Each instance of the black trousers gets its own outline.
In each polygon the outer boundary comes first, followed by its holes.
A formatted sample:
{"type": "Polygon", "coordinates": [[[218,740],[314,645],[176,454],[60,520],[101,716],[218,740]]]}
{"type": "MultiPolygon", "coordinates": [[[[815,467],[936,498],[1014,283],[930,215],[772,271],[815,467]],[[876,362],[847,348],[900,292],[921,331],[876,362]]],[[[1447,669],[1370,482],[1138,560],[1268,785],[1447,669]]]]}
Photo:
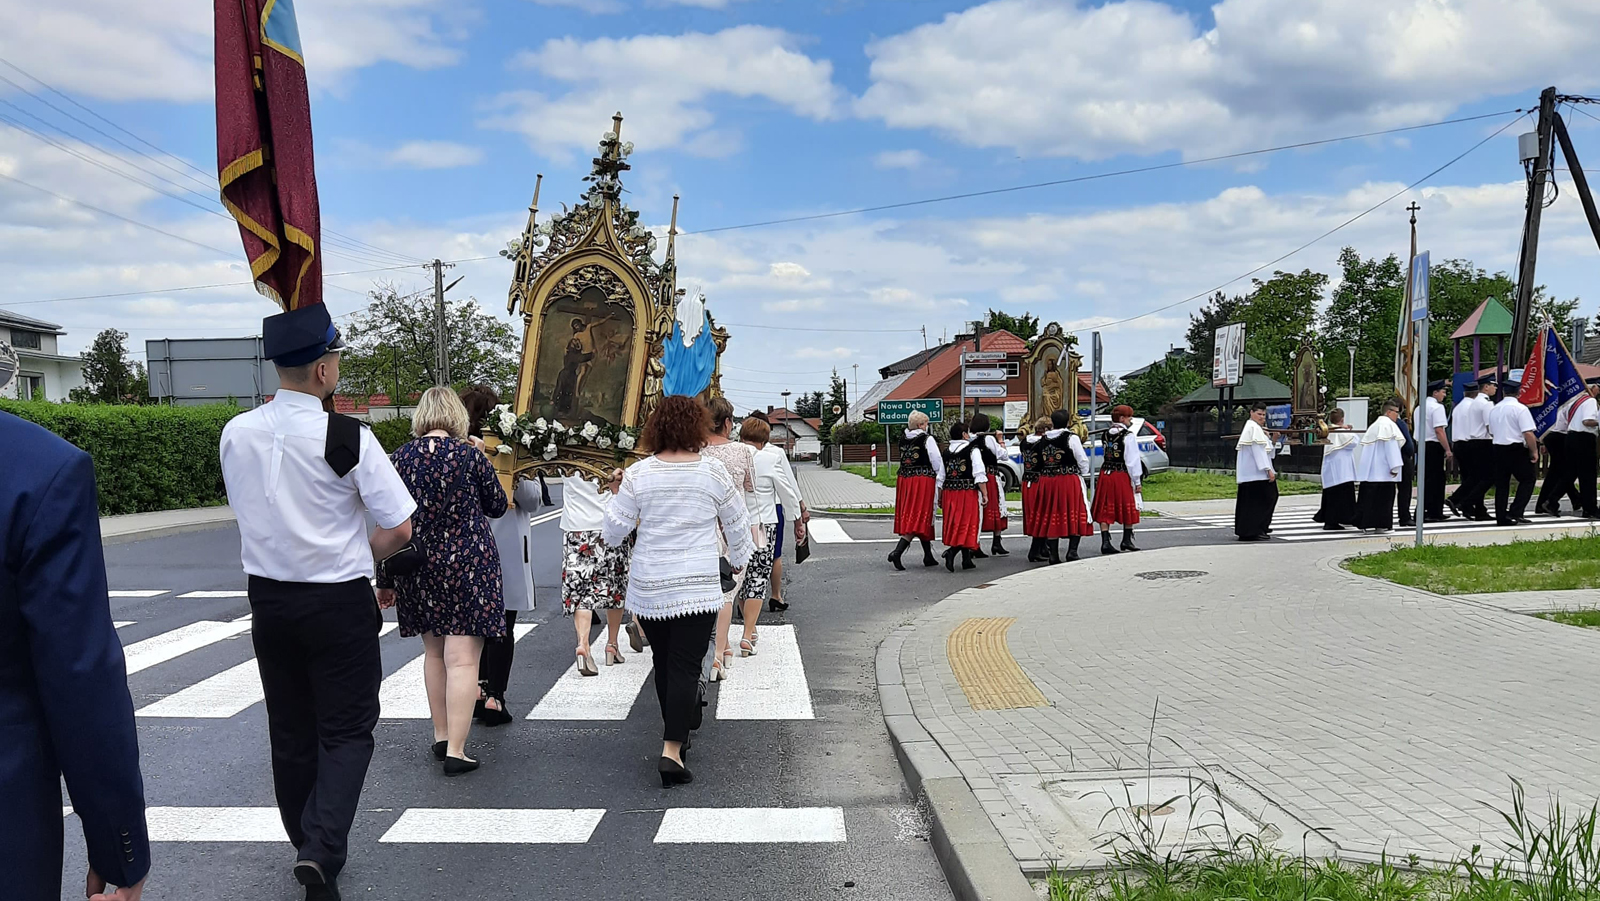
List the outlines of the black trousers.
{"type": "Polygon", "coordinates": [[[1558,507],[1563,496],[1570,498],[1574,512],[1581,512],[1583,502],[1575,483],[1578,474],[1571,457],[1570,447],[1572,434],[1553,431],[1546,432],[1544,440],[1550,459],[1550,464],[1537,497],[1536,510],[1551,505],[1558,507]]]}
{"type": "Polygon", "coordinates": [[[1591,516],[1597,511],[1596,482],[1597,450],[1597,436],[1592,433],[1569,431],[1566,438],[1566,451],[1569,469],[1576,481],[1577,499],[1574,509],[1591,516]]]}
{"type": "Polygon", "coordinates": [[[1396,489],[1403,483],[1391,482],[1365,481],[1360,483],[1360,489],[1358,501],[1358,525],[1362,530],[1392,530],[1394,526],[1394,517],[1396,489]]]}
{"type": "Polygon", "coordinates": [[[713,611],[680,617],[644,620],[644,625],[649,637],[653,660],[657,696],[664,723],[663,738],[667,741],[681,742],[687,739],[697,719],[701,670],[701,663],[714,633],[717,612],[713,611]]]}
{"type": "Polygon", "coordinates": [[[285,829],[300,858],[318,862],[329,875],[336,875],[345,864],[349,834],[374,746],[373,731],[379,717],[379,687],[383,676],[378,639],[381,617],[370,581],[363,579],[333,584],[290,583],[252,576],[248,580],[253,642],[264,691],[276,798],[285,829]]]}
{"type": "Polygon", "coordinates": [[[1525,444],[1494,445],[1496,468],[1496,489],[1495,508],[1496,520],[1503,523],[1509,520],[1523,517],[1534,490],[1537,470],[1525,444]],[[1518,484],[1515,500],[1508,502],[1511,481],[1514,477],[1518,484]]]}
{"type": "Polygon", "coordinates": [[[1412,502],[1413,487],[1417,473],[1417,466],[1415,454],[1403,458],[1400,482],[1396,484],[1396,508],[1401,526],[1408,525],[1413,521],[1412,502]]]}
{"type": "Polygon", "coordinates": [[[1442,518],[1444,514],[1446,471],[1445,451],[1442,443],[1430,441],[1425,444],[1426,483],[1424,487],[1423,509],[1425,517],[1442,518]]]}
{"type": "Polygon", "coordinates": [[[485,639],[480,658],[480,684],[486,696],[493,697],[503,702],[514,657],[515,643],[514,628],[518,611],[506,610],[506,634],[500,639],[489,638],[485,639]]]}
{"type": "Polygon", "coordinates": [[[1495,482],[1495,468],[1492,442],[1483,438],[1458,442],[1454,445],[1458,462],[1462,471],[1462,480],[1452,498],[1458,510],[1467,515],[1482,512],[1484,508],[1483,499],[1495,482]]]}

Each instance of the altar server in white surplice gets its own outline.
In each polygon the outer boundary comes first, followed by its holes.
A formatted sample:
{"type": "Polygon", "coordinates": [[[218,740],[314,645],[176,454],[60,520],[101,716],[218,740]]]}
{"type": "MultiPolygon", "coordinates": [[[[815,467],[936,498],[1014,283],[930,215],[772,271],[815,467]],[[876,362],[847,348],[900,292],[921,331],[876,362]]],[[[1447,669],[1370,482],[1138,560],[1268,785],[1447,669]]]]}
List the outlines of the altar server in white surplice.
{"type": "Polygon", "coordinates": [[[1330,426],[1327,445],[1324,449],[1321,471],[1322,487],[1320,508],[1313,520],[1323,523],[1324,530],[1338,530],[1358,524],[1356,494],[1355,451],[1361,436],[1345,426],[1343,409],[1334,409],[1329,416],[1330,426]]]}
{"type": "Polygon", "coordinates": [[[1402,449],[1406,439],[1396,423],[1399,417],[1399,403],[1391,400],[1385,403],[1383,412],[1366,431],[1361,440],[1362,450],[1357,476],[1360,482],[1358,525],[1363,530],[1391,531],[1394,527],[1395,495],[1403,470],[1402,449]]]}

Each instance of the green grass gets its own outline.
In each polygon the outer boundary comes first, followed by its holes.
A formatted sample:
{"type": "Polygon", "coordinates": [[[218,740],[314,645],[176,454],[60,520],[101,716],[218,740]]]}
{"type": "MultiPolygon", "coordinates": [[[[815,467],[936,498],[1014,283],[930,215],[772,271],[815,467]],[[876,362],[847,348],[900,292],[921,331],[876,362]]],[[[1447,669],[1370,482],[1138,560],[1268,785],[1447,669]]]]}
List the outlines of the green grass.
{"type": "Polygon", "coordinates": [[[820,512],[841,516],[847,516],[853,514],[893,514],[895,511],[895,507],[885,507],[847,508],[825,508],[820,512]]]}
{"type": "Polygon", "coordinates": [[[895,474],[898,464],[888,463],[880,463],[878,467],[878,474],[875,478],[871,473],[871,464],[846,464],[841,467],[844,471],[849,472],[891,488],[895,487],[895,474]]]}
{"type": "MultiPolygon", "coordinates": [[[[1221,499],[1231,499],[1237,495],[1237,485],[1234,475],[1225,473],[1190,473],[1170,471],[1144,476],[1141,488],[1145,503],[1221,499]]],[[[1320,486],[1315,483],[1279,479],[1277,484],[1281,496],[1320,493],[1320,486]]]]}
{"type": "Polygon", "coordinates": [[[1600,587],[1600,534],[1515,542],[1505,545],[1467,546],[1431,544],[1420,547],[1403,547],[1349,559],[1345,564],[1350,571],[1442,594],[1559,590],[1600,587]]]}
{"type": "Polygon", "coordinates": [[[1535,614],[1541,618],[1559,623],[1588,628],[1600,629],[1600,610],[1577,610],[1573,611],[1558,611],[1535,614]]]}

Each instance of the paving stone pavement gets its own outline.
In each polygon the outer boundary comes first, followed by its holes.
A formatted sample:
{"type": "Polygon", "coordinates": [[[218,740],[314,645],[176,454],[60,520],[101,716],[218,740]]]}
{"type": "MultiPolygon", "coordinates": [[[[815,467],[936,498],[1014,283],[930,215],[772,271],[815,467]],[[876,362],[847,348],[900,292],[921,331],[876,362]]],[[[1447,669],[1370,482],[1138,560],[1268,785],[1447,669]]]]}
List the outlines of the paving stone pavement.
{"type": "Polygon", "coordinates": [[[839,469],[827,469],[815,464],[796,464],[794,468],[802,496],[812,509],[844,508],[893,507],[895,490],[865,478],[839,469]]]}
{"type": "Polygon", "coordinates": [[[1153,767],[1210,766],[1230,773],[1356,858],[1415,853],[1427,859],[1452,862],[1476,844],[1496,850],[1507,835],[1494,808],[1508,806],[1511,776],[1523,781],[1534,810],[1552,793],[1585,805],[1600,795],[1600,707],[1592,699],[1600,674],[1600,632],[1555,624],[1471,599],[1451,599],[1354,576],[1336,565],[1348,553],[1386,547],[1377,540],[1352,542],[1338,550],[1307,545],[1169,548],[1039,569],[954,595],[900,631],[899,666],[913,713],[955,764],[1023,869],[1038,872],[1057,853],[1004,783],[1009,774],[1049,775],[1145,767],[1154,713],[1153,767]],[[949,632],[972,617],[1017,617],[1007,635],[1009,649],[1051,706],[1011,710],[973,710],[946,657],[949,632]],[[1206,575],[1178,580],[1145,580],[1135,572],[1193,569],[1206,575]]]}

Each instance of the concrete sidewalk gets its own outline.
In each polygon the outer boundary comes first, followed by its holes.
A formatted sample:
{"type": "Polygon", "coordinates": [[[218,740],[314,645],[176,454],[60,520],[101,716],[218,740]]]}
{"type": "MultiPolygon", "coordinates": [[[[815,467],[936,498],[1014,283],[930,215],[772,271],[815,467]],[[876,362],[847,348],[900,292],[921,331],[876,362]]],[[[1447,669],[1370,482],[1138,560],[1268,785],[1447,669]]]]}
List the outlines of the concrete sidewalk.
{"type": "Polygon", "coordinates": [[[230,506],[220,506],[100,517],[102,542],[109,544],[228,526],[236,520],[230,506]]]}
{"type": "Polygon", "coordinates": [[[817,464],[801,463],[794,466],[802,497],[812,510],[833,509],[859,509],[875,507],[893,507],[895,500],[894,489],[842,470],[824,468],[817,464]]]}
{"type": "MultiPolygon", "coordinates": [[[[990,880],[970,897],[1021,897],[1020,874],[1103,862],[1093,839],[1107,831],[1106,809],[1169,789],[1147,784],[1146,766],[1170,785],[1202,772],[1214,777],[1231,821],[1279,837],[1279,847],[1364,860],[1415,853],[1431,861],[1452,862],[1478,844],[1494,854],[1508,835],[1496,809],[1508,807],[1513,776],[1525,784],[1530,808],[1539,810],[1554,793],[1581,806],[1600,796],[1600,706],[1592,702],[1592,686],[1600,681],[1600,633],[1522,615],[1477,598],[1452,599],[1355,576],[1337,565],[1346,555],[1385,549],[1390,542],[1376,537],[1327,545],[1278,543],[1162,549],[1041,568],[955,594],[891,636],[879,649],[878,676],[885,717],[912,786],[926,789],[936,815],[965,838],[937,846],[952,882],[990,880]]],[[[1180,813],[1156,826],[1181,833],[1187,825],[1180,813]]],[[[1525,592],[1509,601],[1522,608],[1532,603],[1525,592]]],[[[1478,532],[1475,544],[1508,536],[1478,532]]]]}

